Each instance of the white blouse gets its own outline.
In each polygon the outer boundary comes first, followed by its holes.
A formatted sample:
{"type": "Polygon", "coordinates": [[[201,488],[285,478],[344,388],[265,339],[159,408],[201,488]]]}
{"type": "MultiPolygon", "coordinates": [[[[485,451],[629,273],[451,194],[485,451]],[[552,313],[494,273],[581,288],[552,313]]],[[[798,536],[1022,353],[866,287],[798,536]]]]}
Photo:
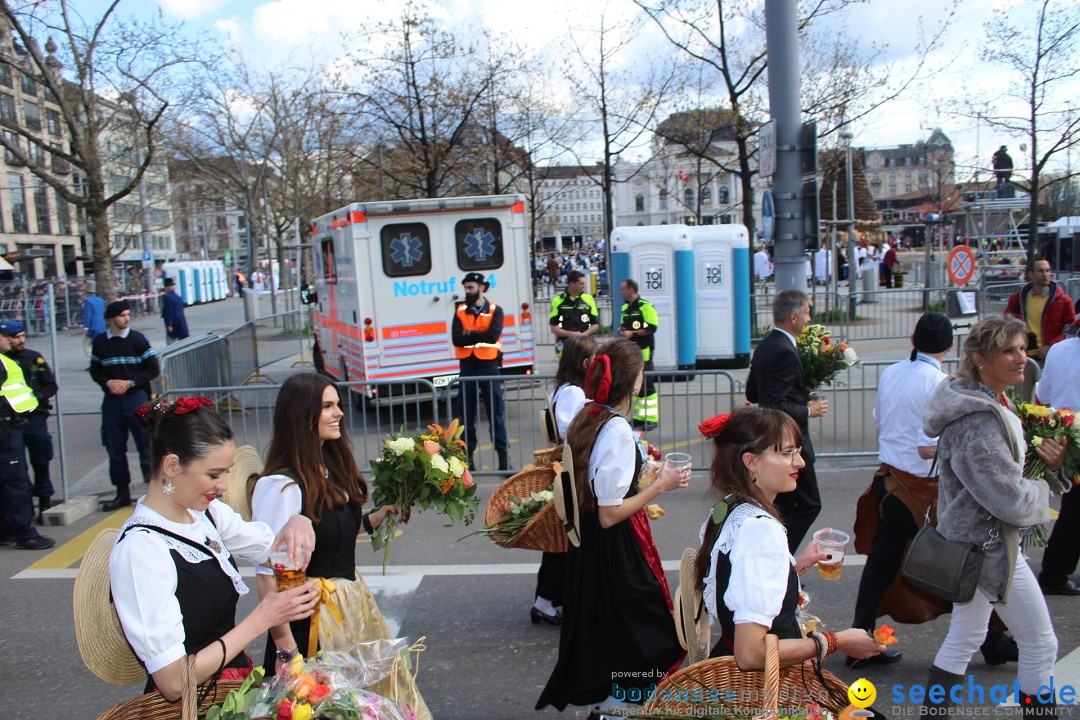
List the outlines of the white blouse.
{"type": "MultiPolygon", "coordinates": [[[[709,570],[704,583],[703,599],[713,622],[720,623],[715,613],[716,602],[718,554],[722,551],[728,554],[731,566],[731,573],[724,599],[725,606],[732,611],[734,624],[756,623],[769,628],[780,613],[787,590],[790,568],[795,565],[795,559],[788,550],[786,531],[782,524],[762,509],[748,503],[742,503],[732,510],[712,548],[709,570]]],[[[703,541],[708,518],[699,532],[699,541],[703,541]]]]}
{"type": "Polygon", "coordinates": [[[635,465],[633,454],[639,452],[636,437],[625,417],[616,416],[603,425],[593,447],[589,463],[590,478],[598,506],[620,506],[633,481],[635,465]]]}
{"type": "MultiPolygon", "coordinates": [[[[135,528],[113,547],[110,557],[111,588],[115,607],[127,640],[151,674],[185,656],[183,615],[175,594],[178,584],[176,567],[169,551],[176,550],[190,563],[209,562],[210,557],[184,543],[151,530],[135,528]]],[[[189,511],[192,523],[178,523],[168,520],[139,500],[131,517],[121,529],[121,533],[132,524],[154,525],[201,544],[213,540],[223,549],[214,553],[218,563],[231,579],[239,595],[250,591],[228,559],[233,555],[253,563],[266,562],[275,533],[265,523],[244,521],[231,507],[216,499],[209,506],[216,527],[201,512],[189,511]]]]}
{"type": "Polygon", "coordinates": [[[559,437],[566,441],[569,426],[586,403],[586,397],[582,388],[572,384],[564,384],[551,393],[549,400],[554,409],[556,426],[559,437]]]}
{"type": "MultiPolygon", "coordinates": [[[[294,516],[302,513],[302,494],[299,486],[291,477],[279,474],[261,477],[256,483],[251,502],[253,519],[267,524],[275,533],[279,532],[288,520],[294,516]]],[[[256,569],[257,574],[273,575],[272,569],[264,565],[259,565],[256,569]]]]}

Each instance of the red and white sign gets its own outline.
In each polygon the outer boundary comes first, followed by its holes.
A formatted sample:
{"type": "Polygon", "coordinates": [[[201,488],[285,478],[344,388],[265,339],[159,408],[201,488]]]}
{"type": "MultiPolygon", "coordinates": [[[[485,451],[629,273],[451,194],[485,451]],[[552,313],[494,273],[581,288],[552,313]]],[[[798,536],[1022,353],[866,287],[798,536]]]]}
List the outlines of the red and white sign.
{"type": "Polygon", "coordinates": [[[965,285],[973,278],[975,270],[975,253],[969,246],[959,245],[949,253],[946,264],[946,270],[949,278],[956,284],[965,285]]]}

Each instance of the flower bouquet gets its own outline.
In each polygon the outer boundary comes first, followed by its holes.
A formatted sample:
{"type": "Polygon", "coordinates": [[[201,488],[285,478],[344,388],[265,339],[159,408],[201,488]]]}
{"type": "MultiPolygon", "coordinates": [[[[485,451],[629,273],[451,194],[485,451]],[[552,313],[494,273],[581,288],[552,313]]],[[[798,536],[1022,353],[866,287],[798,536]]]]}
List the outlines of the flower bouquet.
{"type": "MultiPolygon", "coordinates": [[[[1067,441],[1064,463],[1062,469],[1064,476],[1075,485],[1080,485],[1080,423],[1076,422],[1077,413],[1069,408],[1054,409],[1047,406],[1031,403],[1018,403],[1017,408],[1028,447],[1025,457],[1024,477],[1035,480],[1039,479],[1054,480],[1053,476],[1048,474],[1045,461],[1036,451],[1045,438],[1067,441]]],[[[1051,482],[1052,487],[1056,487],[1056,482],[1051,482]]]]}
{"type": "Polygon", "coordinates": [[[403,432],[388,439],[381,457],[373,461],[373,501],[375,506],[396,505],[399,515],[389,514],[372,536],[373,550],[383,550],[383,574],[389,561],[390,547],[397,522],[408,523],[414,504],[426,509],[432,506],[455,521],[463,521],[467,526],[474,518],[478,505],[475,484],[467,466],[466,446],[461,437],[464,429],[456,419],[445,430],[437,424],[428,425],[426,433],[414,436],[403,432]]]}
{"type": "Polygon", "coordinates": [[[464,537],[479,534],[487,537],[502,547],[529,549],[551,552],[565,552],[567,548],[567,537],[552,501],[554,497],[553,486],[557,473],[561,473],[561,463],[556,461],[550,464],[525,469],[507,479],[491,494],[485,509],[485,528],[464,537]]]}
{"type": "Polygon", "coordinates": [[[375,720],[416,720],[416,713],[407,705],[399,706],[389,699],[364,689],[390,675],[398,662],[411,663],[406,640],[398,639],[359,644],[347,652],[335,651],[322,652],[307,661],[299,654],[268,684],[262,686],[263,670],[257,667],[239,688],[231,692],[222,703],[210,707],[205,714],[206,720],[375,720]]]}
{"type": "Polygon", "coordinates": [[[815,392],[822,384],[832,384],[839,372],[855,365],[859,362],[856,352],[845,342],[832,342],[829,331],[824,325],[812,324],[806,326],[796,339],[796,345],[803,371],[804,379],[807,389],[815,392]]]}
{"type": "Polygon", "coordinates": [[[487,536],[499,545],[512,546],[532,520],[554,500],[554,492],[549,484],[548,488],[531,492],[521,497],[515,495],[503,503],[504,514],[496,520],[460,539],[478,535],[487,536]]]}

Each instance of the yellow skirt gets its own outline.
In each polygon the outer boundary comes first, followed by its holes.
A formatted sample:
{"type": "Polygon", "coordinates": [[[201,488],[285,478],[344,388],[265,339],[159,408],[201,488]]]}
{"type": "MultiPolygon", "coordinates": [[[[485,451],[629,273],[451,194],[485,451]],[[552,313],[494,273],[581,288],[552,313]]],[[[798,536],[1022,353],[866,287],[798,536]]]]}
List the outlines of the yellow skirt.
{"type": "MultiPolygon", "coordinates": [[[[356,581],[333,578],[336,589],[333,598],[342,613],[343,621],[339,625],[329,612],[321,612],[319,623],[319,642],[321,648],[329,650],[346,649],[358,643],[393,638],[370,590],[358,571],[356,581]]],[[[416,715],[418,720],[432,720],[432,716],[418,689],[414,675],[399,663],[395,672],[383,680],[369,687],[371,691],[389,698],[401,707],[408,705],[416,715]]]]}

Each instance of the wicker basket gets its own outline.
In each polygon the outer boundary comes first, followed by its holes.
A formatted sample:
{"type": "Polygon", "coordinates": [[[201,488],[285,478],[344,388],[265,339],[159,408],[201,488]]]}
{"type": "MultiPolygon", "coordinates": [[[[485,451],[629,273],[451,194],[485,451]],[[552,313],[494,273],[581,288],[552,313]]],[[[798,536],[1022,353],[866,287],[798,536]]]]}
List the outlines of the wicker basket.
{"type": "Polygon", "coordinates": [[[551,466],[554,462],[561,459],[564,446],[560,444],[553,447],[533,451],[533,463],[534,467],[539,468],[551,466]]]}
{"type": "Polygon", "coordinates": [[[198,713],[224,700],[229,692],[239,688],[243,681],[218,681],[215,687],[199,703],[199,697],[204,688],[196,689],[194,679],[194,655],[188,655],[181,666],[182,672],[183,695],[180,702],[170,702],[157,692],[145,694],[120,704],[100,716],[97,720],[197,720],[198,713]]]}
{"type": "MultiPolygon", "coordinates": [[[[507,535],[490,535],[491,539],[502,547],[530,549],[548,552],[566,552],[568,544],[567,536],[552,503],[548,503],[540,512],[536,514],[516,537],[505,542],[507,535]]],[[[549,465],[525,470],[509,478],[500,485],[490,497],[485,512],[485,524],[489,526],[504,518],[507,514],[505,507],[507,502],[514,497],[521,497],[537,491],[550,489],[555,477],[554,470],[549,465]]]]}
{"type": "Polygon", "coordinates": [[[766,638],[766,659],[764,671],[742,671],[737,667],[734,657],[713,658],[691,665],[672,674],[657,686],[654,697],[644,706],[646,717],[662,717],[666,715],[700,715],[704,707],[728,718],[746,714],[748,709],[775,713],[778,708],[805,708],[814,700],[838,716],[847,705],[847,686],[828,671],[821,671],[826,683],[823,687],[810,661],[779,669],[779,639],[770,633],[766,638]],[[695,693],[704,700],[687,701],[695,693]]]}

